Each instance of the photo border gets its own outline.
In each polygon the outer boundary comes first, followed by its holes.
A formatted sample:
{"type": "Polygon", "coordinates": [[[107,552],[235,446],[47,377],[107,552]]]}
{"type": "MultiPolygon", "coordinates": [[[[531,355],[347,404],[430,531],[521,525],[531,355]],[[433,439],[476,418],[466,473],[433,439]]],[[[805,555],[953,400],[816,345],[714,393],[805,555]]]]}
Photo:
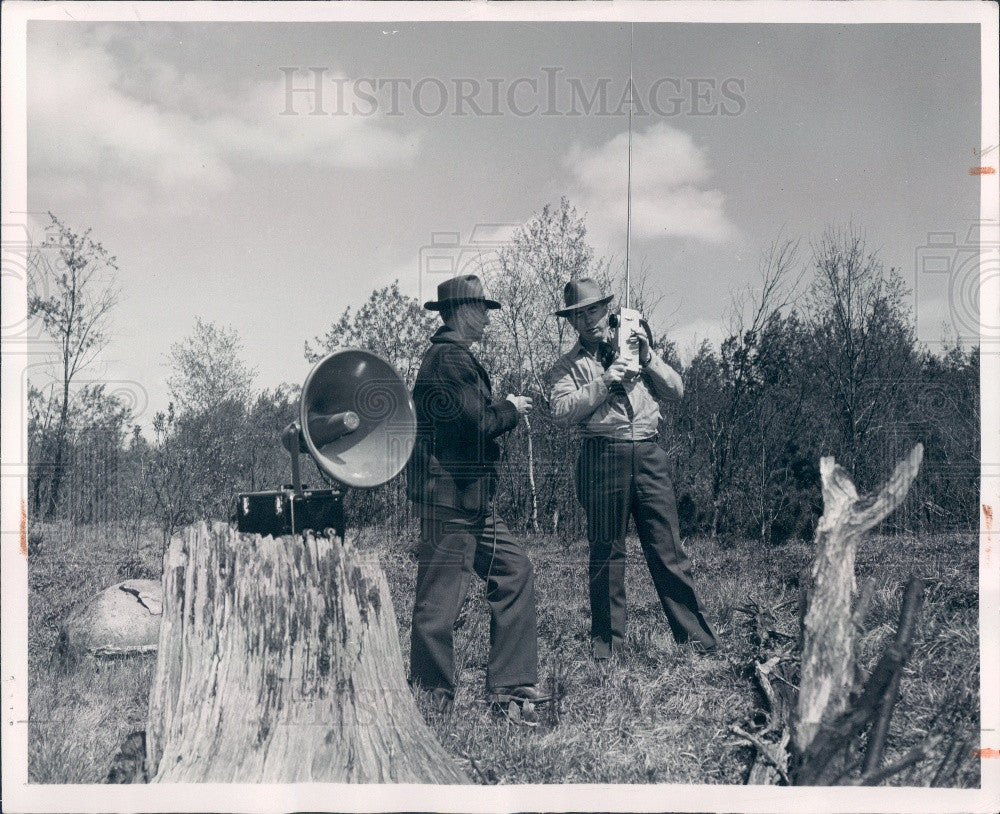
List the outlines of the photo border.
{"type": "MultiPolygon", "coordinates": [[[[222,784],[131,786],[27,784],[27,651],[26,442],[26,407],[5,397],[18,392],[27,358],[27,340],[8,335],[5,325],[2,352],[2,521],[0,543],[3,609],[2,646],[2,782],[4,810],[22,812],[73,811],[228,811],[325,810],[354,811],[430,810],[454,812],[523,810],[682,811],[948,812],[994,811],[1000,799],[1000,759],[981,759],[981,789],[835,788],[691,785],[605,785],[443,786],[302,784],[272,785],[222,784]]],[[[29,20],[124,21],[396,21],[485,22],[544,21],[862,24],[896,22],[934,24],[977,24],[981,26],[982,146],[994,144],[999,130],[997,4],[973,2],[889,2],[750,2],[462,3],[397,2],[287,3],[3,3],[2,12],[3,228],[23,223],[26,216],[26,25],[29,20]]],[[[993,540],[997,531],[985,519],[989,507],[1000,507],[1000,464],[983,466],[981,482],[980,577],[981,717],[983,755],[1000,756],[1000,555],[993,540]]],[[[1000,461],[1000,351],[984,348],[981,371],[982,461],[1000,461]]],[[[1000,223],[1000,189],[997,173],[980,175],[980,220],[992,228],[994,248],[1000,223]]],[[[1000,313],[1000,279],[984,279],[980,293],[981,313],[1000,313]]],[[[25,301],[24,280],[3,276],[3,300],[25,301]]]]}

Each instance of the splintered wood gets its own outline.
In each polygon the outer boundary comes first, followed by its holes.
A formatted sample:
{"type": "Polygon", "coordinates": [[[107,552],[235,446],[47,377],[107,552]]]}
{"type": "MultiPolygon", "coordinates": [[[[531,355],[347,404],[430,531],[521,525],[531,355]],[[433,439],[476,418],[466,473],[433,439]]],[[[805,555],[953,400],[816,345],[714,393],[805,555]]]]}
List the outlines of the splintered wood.
{"type": "MultiPolygon", "coordinates": [[[[860,539],[901,504],[919,470],[924,448],[918,443],[876,495],[859,496],[847,473],[831,457],[820,460],[824,508],[816,533],[816,549],[811,571],[803,580],[801,661],[798,665],[789,646],[755,665],[757,681],[767,701],[767,727],[753,733],[732,725],[729,730],[756,749],[748,784],[833,785],[840,783],[873,784],[926,757],[934,746],[930,741],[889,767],[881,766],[888,728],[899,687],[899,675],[911,649],[923,588],[922,581],[912,577],[907,587],[896,639],[880,659],[853,705],[855,628],[861,626],[875,586],[868,582],[852,609],[855,591],[855,555],[860,539]],[[851,746],[867,728],[869,734],[864,761],[854,764],[851,746]]],[[[761,609],[750,604],[740,609],[756,618],[759,631],[762,623],[761,609]]]]}
{"type": "Polygon", "coordinates": [[[460,783],[469,782],[424,723],[405,681],[394,613],[384,575],[376,562],[368,562],[341,540],[311,535],[276,538],[241,535],[221,524],[211,531],[201,524],[174,538],[165,557],[163,615],[156,672],[151,694],[147,735],[147,771],[154,782],[257,782],[460,783]]]}
{"type": "Polygon", "coordinates": [[[853,658],[852,601],[855,590],[855,555],[860,538],[889,515],[903,500],[919,470],[924,448],[918,443],[908,457],[898,464],[892,476],[877,494],[860,498],[847,472],[830,457],[822,458],[820,468],[824,506],[824,512],[816,530],[816,552],[812,570],[813,585],[804,622],[801,676],[793,743],[798,754],[805,753],[823,724],[829,722],[845,710],[853,681],[853,658]]]}

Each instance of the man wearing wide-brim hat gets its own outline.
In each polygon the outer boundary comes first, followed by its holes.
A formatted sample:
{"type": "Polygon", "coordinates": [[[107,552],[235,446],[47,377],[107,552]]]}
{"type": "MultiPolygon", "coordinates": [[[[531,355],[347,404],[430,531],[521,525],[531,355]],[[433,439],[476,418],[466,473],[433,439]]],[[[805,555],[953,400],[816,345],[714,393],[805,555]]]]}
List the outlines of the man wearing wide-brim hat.
{"type": "Polygon", "coordinates": [[[679,374],[650,351],[651,334],[636,332],[628,341],[638,352],[641,375],[629,376],[627,365],[610,344],[609,305],[613,297],[605,295],[595,280],[583,278],[567,282],[564,291],[565,307],[554,314],[566,318],[578,333],[578,341],[549,372],[551,416],[557,424],[580,426],[583,443],[576,469],[577,494],[587,516],[590,549],[589,580],[592,654],[597,659],[607,659],[625,640],[626,614],[625,577],[627,524],[632,516],[652,580],[676,642],[692,644],[700,652],[716,650],[717,641],[695,589],[689,559],[681,547],[676,506],[665,450],[659,445],[660,399],[683,397],[683,383],[679,374]]]}
{"type": "Polygon", "coordinates": [[[407,470],[407,495],[420,509],[421,527],[416,593],[411,632],[411,683],[430,692],[438,708],[450,708],[456,684],[452,630],[467,594],[473,572],[485,581],[491,615],[487,686],[491,703],[524,724],[538,723],[533,706],[548,699],[537,690],[538,666],[533,570],[530,560],[494,509],[500,451],[496,439],[514,428],[532,406],[531,398],[513,394],[494,400],[490,378],[469,347],[482,339],[491,311],[501,304],[486,297],[480,279],[474,275],[462,275],[439,284],[437,301],[426,302],[425,308],[439,312],[444,324],[433,336],[418,373],[413,394],[417,415],[417,442],[407,470]]]}

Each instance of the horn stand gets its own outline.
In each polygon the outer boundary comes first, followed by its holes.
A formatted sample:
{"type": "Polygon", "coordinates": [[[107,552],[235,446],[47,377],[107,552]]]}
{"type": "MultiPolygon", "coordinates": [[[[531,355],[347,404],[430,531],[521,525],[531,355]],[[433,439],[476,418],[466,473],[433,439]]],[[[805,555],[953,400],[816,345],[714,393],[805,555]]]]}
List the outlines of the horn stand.
{"type": "MultiPolygon", "coordinates": [[[[333,442],[355,430],[361,425],[357,413],[349,410],[331,415],[309,413],[309,433],[315,445],[321,447],[333,442]]],[[[291,458],[294,491],[300,496],[303,492],[300,473],[299,454],[308,452],[308,446],[299,421],[292,421],[282,432],[282,443],[288,451],[291,458]]]]}

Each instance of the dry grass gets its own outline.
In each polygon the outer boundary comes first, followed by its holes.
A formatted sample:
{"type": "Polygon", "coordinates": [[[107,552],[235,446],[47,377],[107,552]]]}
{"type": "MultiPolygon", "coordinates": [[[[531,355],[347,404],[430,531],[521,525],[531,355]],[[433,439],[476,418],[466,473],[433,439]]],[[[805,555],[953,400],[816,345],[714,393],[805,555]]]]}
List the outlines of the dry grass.
{"type": "Polygon", "coordinates": [[[59,651],[58,636],[61,621],[101,590],[126,578],[160,578],[161,546],[155,535],[138,547],[109,530],[60,524],[33,529],[29,537],[29,639],[28,689],[29,699],[29,781],[40,783],[100,783],[106,779],[114,755],[131,731],[145,728],[149,690],[154,662],[152,657],[67,662],[59,651]]]}
{"type": "MultiPolygon", "coordinates": [[[[763,648],[755,622],[732,608],[750,602],[775,611],[769,627],[794,637],[798,630],[798,574],[811,562],[811,546],[797,542],[770,548],[748,541],[687,540],[698,586],[723,643],[719,657],[704,657],[673,643],[636,541],[629,541],[629,623],[626,652],[605,667],[589,659],[585,544],[537,538],[529,543],[536,570],[542,679],[562,678],[567,695],[537,731],[527,731],[490,717],[483,706],[489,618],[480,586],[466,607],[455,647],[465,665],[454,711],[443,717],[426,711],[441,741],[483,782],[526,783],[565,782],[628,783],[744,783],[751,751],[732,742],[727,726],[750,721],[763,701],[753,679],[753,664],[763,648]]],[[[889,763],[941,728],[967,734],[973,747],[979,740],[979,676],[977,546],[973,535],[939,535],[928,539],[875,537],[863,542],[858,559],[858,581],[872,575],[877,585],[859,647],[861,666],[870,668],[894,635],[905,581],[911,574],[925,578],[928,586],[913,654],[906,668],[885,759],[889,763]]],[[[405,649],[416,569],[400,567],[400,557],[386,557],[405,649]]],[[[898,785],[928,785],[938,765],[934,762],[917,766],[890,781],[898,785]]],[[[954,782],[965,788],[979,785],[979,761],[967,760],[954,782]]]]}
{"type": "MultiPolygon", "coordinates": [[[[703,657],[673,643],[636,543],[631,544],[629,566],[629,628],[625,651],[609,664],[599,665],[589,659],[586,584],[586,544],[541,537],[527,542],[536,570],[542,678],[565,686],[564,698],[545,712],[540,728],[527,731],[491,714],[483,703],[489,620],[480,585],[476,586],[463,612],[456,641],[462,679],[453,712],[443,716],[424,710],[440,740],[477,780],[486,783],[743,783],[751,750],[734,743],[726,728],[749,721],[762,700],[752,680],[752,664],[762,648],[757,629],[748,617],[731,609],[750,600],[776,610],[772,627],[793,634],[797,631],[798,573],[810,561],[810,546],[798,543],[768,548],[753,542],[687,541],[698,584],[724,644],[719,656],[703,657]]],[[[150,658],[62,665],[55,655],[58,623],[72,608],[123,577],[158,575],[160,544],[155,535],[138,550],[111,534],[54,526],[36,532],[30,556],[30,777],[33,782],[101,782],[129,731],[143,728],[152,666],[150,658]]],[[[928,538],[874,538],[863,543],[858,559],[859,580],[874,575],[878,585],[860,644],[862,664],[870,667],[894,633],[904,581],[912,573],[929,582],[914,653],[908,665],[890,735],[887,760],[894,759],[929,733],[944,728],[968,732],[972,745],[978,744],[978,644],[977,541],[973,535],[941,535],[928,538]]],[[[364,532],[357,545],[379,556],[389,579],[406,658],[416,565],[405,555],[410,542],[364,532]]],[[[926,785],[937,766],[924,764],[893,780],[897,784],[926,785]]],[[[968,759],[954,782],[966,787],[979,785],[978,762],[968,759]]]]}

